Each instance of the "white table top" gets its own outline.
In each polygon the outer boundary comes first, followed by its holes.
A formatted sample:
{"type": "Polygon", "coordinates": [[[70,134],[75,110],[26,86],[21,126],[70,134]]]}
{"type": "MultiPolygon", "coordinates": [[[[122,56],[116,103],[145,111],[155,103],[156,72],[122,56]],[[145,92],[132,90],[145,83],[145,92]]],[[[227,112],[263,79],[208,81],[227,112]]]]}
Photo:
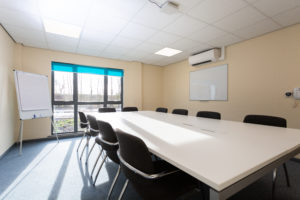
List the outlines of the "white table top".
{"type": "Polygon", "coordinates": [[[131,134],[140,137],[146,144],[151,152],[157,155],[182,170],[198,179],[218,191],[222,190],[252,173],[292,151],[296,149],[300,146],[300,130],[296,129],[272,127],[231,121],[210,119],[154,112],[152,111],[140,111],[137,112],[97,113],[92,113],[97,119],[109,122],[114,128],[118,128],[131,134]]]}

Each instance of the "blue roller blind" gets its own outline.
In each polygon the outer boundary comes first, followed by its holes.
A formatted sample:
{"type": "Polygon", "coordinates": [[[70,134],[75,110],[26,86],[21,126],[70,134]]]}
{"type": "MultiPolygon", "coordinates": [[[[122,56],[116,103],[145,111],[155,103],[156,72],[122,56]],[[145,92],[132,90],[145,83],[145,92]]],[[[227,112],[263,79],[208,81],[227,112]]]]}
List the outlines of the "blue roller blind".
{"type": "Polygon", "coordinates": [[[114,76],[118,76],[122,77],[124,74],[124,73],[122,69],[118,69],[106,68],[96,67],[80,65],[71,64],[55,62],[52,62],[52,71],[62,71],[66,72],[85,73],[92,74],[105,75],[114,76]]]}

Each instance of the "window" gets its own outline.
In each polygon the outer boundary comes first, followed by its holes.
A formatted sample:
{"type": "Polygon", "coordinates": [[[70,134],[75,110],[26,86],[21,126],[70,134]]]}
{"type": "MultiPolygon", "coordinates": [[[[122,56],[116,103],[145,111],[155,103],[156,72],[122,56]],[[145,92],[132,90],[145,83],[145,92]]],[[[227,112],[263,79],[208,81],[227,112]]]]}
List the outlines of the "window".
{"type": "Polygon", "coordinates": [[[64,63],[52,62],[52,93],[53,115],[54,127],[51,133],[68,133],[82,131],[80,128],[79,123],[78,111],[89,112],[97,112],[100,107],[113,107],[120,111],[123,105],[123,70],[117,69],[102,68],[78,65],[68,64],[64,63]]]}

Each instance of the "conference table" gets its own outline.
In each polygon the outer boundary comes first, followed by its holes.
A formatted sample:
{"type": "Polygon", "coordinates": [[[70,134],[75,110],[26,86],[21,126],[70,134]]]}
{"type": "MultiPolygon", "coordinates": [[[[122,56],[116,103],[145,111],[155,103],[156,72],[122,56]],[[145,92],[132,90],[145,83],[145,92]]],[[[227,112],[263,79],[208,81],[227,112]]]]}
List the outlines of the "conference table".
{"type": "Polygon", "coordinates": [[[97,120],[105,121],[111,124],[113,128],[118,128],[130,134],[137,136],[143,140],[147,146],[150,152],[161,158],[204,183],[210,187],[209,192],[209,200],[223,200],[228,198],[257,180],[299,153],[300,153],[300,130],[296,129],[275,127],[243,123],[234,121],[220,120],[187,116],[149,111],[140,111],[136,112],[94,113],[87,113],[94,115],[97,120]]]}

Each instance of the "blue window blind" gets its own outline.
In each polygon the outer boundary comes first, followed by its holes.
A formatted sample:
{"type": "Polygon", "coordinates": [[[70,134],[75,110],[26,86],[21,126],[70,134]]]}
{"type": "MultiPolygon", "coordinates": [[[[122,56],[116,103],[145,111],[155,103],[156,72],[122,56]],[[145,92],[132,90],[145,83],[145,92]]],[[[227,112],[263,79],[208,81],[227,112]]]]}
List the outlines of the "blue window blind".
{"type": "Polygon", "coordinates": [[[117,76],[121,77],[125,74],[124,73],[122,69],[118,69],[106,68],[96,67],[80,65],[71,64],[55,62],[52,62],[52,71],[58,71],[69,72],[82,73],[95,74],[102,75],[117,76]]]}

